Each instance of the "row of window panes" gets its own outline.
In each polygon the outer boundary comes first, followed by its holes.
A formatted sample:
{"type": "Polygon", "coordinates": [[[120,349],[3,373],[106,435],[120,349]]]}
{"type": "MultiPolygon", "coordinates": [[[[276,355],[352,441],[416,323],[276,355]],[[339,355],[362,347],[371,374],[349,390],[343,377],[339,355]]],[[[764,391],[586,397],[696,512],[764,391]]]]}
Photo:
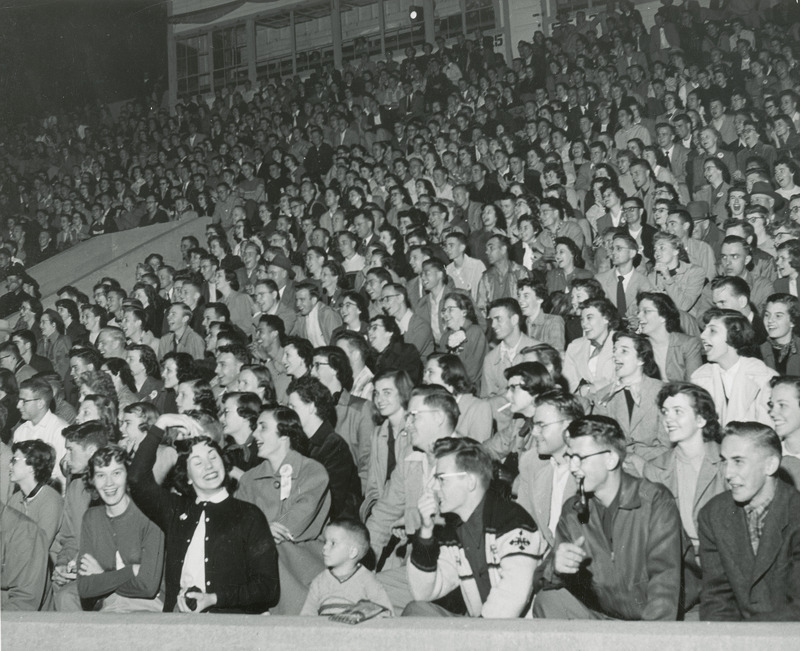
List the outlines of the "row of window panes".
{"type": "MultiPolygon", "coordinates": [[[[248,59],[244,39],[244,25],[213,32],[214,54],[214,82],[226,83],[240,81],[247,77],[247,66],[240,64],[248,59]]],[[[196,75],[196,72],[204,72],[208,65],[208,39],[207,34],[189,38],[178,44],[178,74],[179,92],[202,92],[209,90],[209,75],[196,75]],[[197,60],[197,71],[189,71],[192,58],[197,60]]],[[[467,3],[467,10],[463,15],[455,14],[438,20],[436,32],[450,39],[466,30],[468,34],[474,31],[489,31],[497,28],[493,0],[474,0],[467,3]]],[[[421,47],[424,43],[424,27],[421,23],[417,25],[399,27],[385,32],[385,47],[394,52],[403,52],[407,46],[421,47]]],[[[257,76],[271,78],[294,75],[292,56],[275,59],[260,59],[257,63],[257,76]]],[[[317,49],[296,54],[298,74],[334,60],[332,49],[322,50],[320,60],[315,59],[312,53],[321,52],[317,49]]],[[[357,52],[354,40],[342,45],[343,62],[358,60],[365,48],[361,42],[357,52]]],[[[366,37],[366,50],[371,58],[381,54],[379,34],[366,37]]],[[[582,3],[587,0],[559,0],[559,5],[582,3]]]]}

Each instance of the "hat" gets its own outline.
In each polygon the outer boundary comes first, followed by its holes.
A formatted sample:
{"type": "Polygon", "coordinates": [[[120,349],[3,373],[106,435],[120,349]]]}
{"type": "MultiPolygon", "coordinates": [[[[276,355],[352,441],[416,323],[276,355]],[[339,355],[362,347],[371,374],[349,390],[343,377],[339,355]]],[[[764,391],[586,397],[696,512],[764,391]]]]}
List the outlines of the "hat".
{"type": "Polygon", "coordinates": [[[710,208],[708,202],[704,201],[690,201],[686,207],[693,220],[696,221],[707,219],[710,217],[710,208]]]}
{"type": "Polygon", "coordinates": [[[754,183],[750,192],[750,196],[758,194],[768,196],[772,198],[776,205],[782,201],[782,197],[775,192],[771,184],[765,181],[758,181],[754,183]]]}
{"type": "Polygon", "coordinates": [[[292,265],[289,259],[282,253],[278,253],[268,262],[268,266],[275,266],[284,269],[288,274],[290,279],[294,279],[295,275],[292,265]]]}

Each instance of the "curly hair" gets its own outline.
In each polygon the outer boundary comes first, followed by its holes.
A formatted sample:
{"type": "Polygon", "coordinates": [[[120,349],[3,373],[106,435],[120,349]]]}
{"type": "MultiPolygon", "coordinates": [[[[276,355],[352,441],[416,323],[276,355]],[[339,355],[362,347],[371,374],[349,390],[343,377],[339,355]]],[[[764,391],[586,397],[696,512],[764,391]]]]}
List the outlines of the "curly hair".
{"type": "Polygon", "coordinates": [[[353,374],[351,365],[346,353],[340,348],[336,346],[323,346],[314,349],[313,354],[314,357],[324,357],[333,371],[344,390],[351,391],[353,384],[353,374]]]}
{"type": "Polygon", "coordinates": [[[97,469],[106,467],[116,461],[127,469],[130,465],[131,460],[127,451],[121,446],[114,444],[110,444],[100,448],[91,457],[87,465],[87,471],[83,478],[85,486],[93,495],[97,496],[97,492],[94,485],[95,476],[97,469]]]}
{"type": "Polygon", "coordinates": [[[667,398],[679,395],[687,396],[696,415],[702,417],[705,421],[703,428],[703,440],[708,441],[721,442],[722,430],[718,417],[714,400],[707,390],[693,383],[677,381],[664,384],[657,395],[657,407],[661,410],[667,398]]]}
{"type": "Polygon", "coordinates": [[[105,360],[103,364],[108,370],[108,373],[118,378],[122,384],[124,386],[129,389],[132,393],[136,393],[135,381],[128,365],[124,359],[115,357],[110,357],[105,360]]]}
{"type": "Polygon", "coordinates": [[[621,339],[629,339],[633,344],[638,358],[643,364],[642,370],[645,375],[654,379],[661,380],[661,373],[655,361],[652,344],[647,336],[623,331],[621,332],[614,332],[612,340],[615,345],[621,339]]]}
{"type": "Polygon", "coordinates": [[[118,438],[117,434],[118,416],[118,407],[115,400],[112,400],[110,396],[98,394],[88,394],[82,400],[94,403],[97,409],[99,416],[99,421],[105,425],[112,434],[110,440],[116,441],[118,438]]]}
{"type": "Polygon", "coordinates": [[[273,404],[262,408],[262,413],[270,413],[276,422],[278,436],[288,438],[291,448],[304,456],[308,456],[309,446],[309,439],[306,435],[302,427],[299,417],[293,409],[281,405],[273,404]]]}
{"type": "Polygon", "coordinates": [[[110,374],[103,371],[91,370],[87,370],[80,374],[76,381],[78,387],[86,395],[101,395],[112,401],[117,407],[118,403],[118,398],[114,384],[110,374]]]}
{"type": "Polygon", "coordinates": [[[176,367],[176,372],[178,383],[184,382],[197,376],[194,360],[189,353],[172,351],[164,355],[161,362],[161,368],[163,369],[165,363],[169,360],[174,360],[176,367]]]}
{"type": "Polygon", "coordinates": [[[144,367],[147,376],[157,379],[161,378],[158,360],[156,354],[150,346],[141,344],[131,344],[126,347],[126,350],[139,352],[140,360],[144,367]]]}
{"type": "Polygon", "coordinates": [[[479,323],[474,304],[471,297],[467,294],[459,291],[453,291],[445,294],[440,304],[443,306],[445,302],[449,300],[454,302],[458,308],[466,312],[466,319],[472,324],[477,325],[479,323]]]}
{"type": "Polygon", "coordinates": [[[250,392],[227,392],[222,397],[221,401],[224,405],[228,400],[234,400],[236,403],[236,410],[238,415],[242,418],[248,421],[249,425],[251,431],[255,430],[257,420],[261,407],[261,400],[257,394],[250,392]]]}
{"type": "Polygon", "coordinates": [[[221,486],[227,489],[229,493],[233,493],[237,482],[230,474],[230,466],[223,454],[220,444],[209,436],[201,436],[176,441],[175,445],[178,455],[172,478],[172,487],[180,494],[184,496],[192,496],[196,494],[188,476],[188,460],[194,448],[199,445],[205,445],[217,453],[223,465],[225,474],[221,486]]]}
{"type": "Polygon", "coordinates": [[[435,362],[441,370],[442,381],[449,387],[452,388],[453,394],[456,396],[472,393],[474,388],[462,361],[458,355],[453,354],[433,353],[428,358],[428,362],[435,362]]]}
{"type": "Polygon", "coordinates": [[[287,389],[287,396],[295,393],[304,404],[313,404],[317,415],[321,420],[326,421],[335,427],[337,420],[336,406],[331,393],[327,387],[318,379],[309,376],[293,379],[287,389]]]}
{"type": "Polygon", "coordinates": [[[268,403],[275,402],[276,398],[276,391],[273,378],[269,369],[265,366],[253,364],[245,364],[240,370],[240,374],[245,371],[249,371],[255,376],[257,383],[257,388],[261,390],[264,395],[260,396],[263,403],[268,403]]]}
{"type": "Polygon", "coordinates": [[[211,387],[208,381],[201,379],[193,379],[183,383],[192,391],[193,397],[193,401],[196,408],[209,414],[216,418],[218,414],[217,403],[211,387]]]}
{"type": "Polygon", "coordinates": [[[32,468],[34,479],[37,483],[43,483],[48,481],[52,475],[56,460],[56,453],[53,447],[39,439],[33,439],[12,444],[12,452],[20,452],[24,455],[26,463],[32,468]]]}

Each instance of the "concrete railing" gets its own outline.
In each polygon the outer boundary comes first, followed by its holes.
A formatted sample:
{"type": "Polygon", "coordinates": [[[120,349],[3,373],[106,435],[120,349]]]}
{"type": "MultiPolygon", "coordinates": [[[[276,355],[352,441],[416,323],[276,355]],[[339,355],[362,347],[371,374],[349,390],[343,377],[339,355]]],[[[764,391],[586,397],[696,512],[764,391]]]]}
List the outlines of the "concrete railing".
{"type": "Polygon", "coordinates": [[[48,308],[56,299],[55,292],[64,285],[73,285],[91,297],[93,286],[105,276],[117,278],[125,289],[130,289],[134,283],[136,264],[143,261],[149,253],[159,253],[164,257],[165,263],[178,268],[184,267],[180,252],[180,240],[186,235],[194,235],[203,246],[205,242],[205,228],[212,221],[207,217],[160,224],[99,236],[78,244],[30,268],[27,272],[39,282],[43,304],[48,308]]]}
{"type": "Polygon", "coordinates": [[[448,651],[452,649],[488,651],[542,649],[564,651],[647,651],[653,649],[719,651],[753,650],[796,651],[800,646],[800,623],[729,623],[621,622],[534,620],[470,620],[462,618],[373,620],[356,626],[334,623],[322,618],[270,617],[228,615],[152,614],[118,615],[91,613],[4,613],[1,620],[3,649],[8,651],[66,649],[109,651],[115,649],[158,651],[177,649],[218,649],[226,651],[237,649],[369,651],[392,651],[396,649],[448,651]]]}

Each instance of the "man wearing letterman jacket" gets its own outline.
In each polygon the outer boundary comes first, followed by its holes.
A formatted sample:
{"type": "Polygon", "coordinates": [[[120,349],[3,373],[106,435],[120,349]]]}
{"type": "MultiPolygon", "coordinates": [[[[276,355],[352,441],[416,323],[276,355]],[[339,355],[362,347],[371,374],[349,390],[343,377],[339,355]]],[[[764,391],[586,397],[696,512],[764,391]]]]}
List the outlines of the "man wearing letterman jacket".
{"type": "Polygon", "coordinates": [[[492,473],[492,460],[478,442],[467,438],[445,438],[437,441],[433,449],[436,463],[431,490],[425,490],[417,503],[422,523],[414,538],[410,561],[407,566],[410,590],[415,600],[406,607],[403,616],[438,615],[445,616],[452,614],[441,606],[430,602],[443,597],[459,586],[469,616],[489,618],[517,618],[525,615],[530,604],[534,572],[537,566],[533,541],[536,525],[530,515],[518,504],[505,500],[500,493],[490,488],[492,473]],[[434,528],[433,518],[438,509],[445,516],[444,526],[434,528]]]}

